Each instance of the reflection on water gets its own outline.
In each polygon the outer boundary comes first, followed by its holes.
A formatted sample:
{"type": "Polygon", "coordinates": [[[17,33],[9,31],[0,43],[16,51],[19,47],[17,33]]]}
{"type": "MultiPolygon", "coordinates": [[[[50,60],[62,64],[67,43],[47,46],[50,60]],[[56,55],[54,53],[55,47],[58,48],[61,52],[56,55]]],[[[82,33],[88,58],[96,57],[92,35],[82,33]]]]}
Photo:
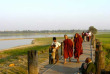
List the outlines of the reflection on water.
{"type": "MultiPolygon", "coordinates": [[[[0,39],[5,39],[18,38],[37,38],[50,37],[63,37],[65,35],[63,34],[44,34],[40,35],[19,35],[7,36],[0,36],[0,39]]],[[[74,36],[72,34],[68,34],[69,37],[74,36]]]]}
{"type": "Polygon", "coordinates": [[[22,40],[12,40],[0,41],[0,50],[5,49],[7,49],[13,47],[24,45],[31,44],[31,43],[33,39],[24,39],[22,40]]]}

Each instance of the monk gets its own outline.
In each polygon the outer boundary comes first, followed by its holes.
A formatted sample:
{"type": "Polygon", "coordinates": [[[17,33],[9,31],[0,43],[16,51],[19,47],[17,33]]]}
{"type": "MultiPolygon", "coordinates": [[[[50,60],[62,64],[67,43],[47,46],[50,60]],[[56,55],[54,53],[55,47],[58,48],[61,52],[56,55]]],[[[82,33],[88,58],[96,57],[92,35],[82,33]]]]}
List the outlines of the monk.
{"type": "Polygon", "coordinates": [[[69,56],[69,62],[71,62],[71,57],[73,57],[73,43],[71,39],[70,38],[69,40],[67,35],[64,35],[65,40],[63,41],[64,43],[64,65],[66,62],[66,60],[69,56]]]}
{"type": "Polygon", "coordinates": [[[75,48],[74,53],[74,58],[77,59],[77,63],[81,62],[79,61],[79,57],[83,52],[82,44],[83,40],[81,36],[77,33],[76,32],[74,39],[74,50],[75,48]]]}

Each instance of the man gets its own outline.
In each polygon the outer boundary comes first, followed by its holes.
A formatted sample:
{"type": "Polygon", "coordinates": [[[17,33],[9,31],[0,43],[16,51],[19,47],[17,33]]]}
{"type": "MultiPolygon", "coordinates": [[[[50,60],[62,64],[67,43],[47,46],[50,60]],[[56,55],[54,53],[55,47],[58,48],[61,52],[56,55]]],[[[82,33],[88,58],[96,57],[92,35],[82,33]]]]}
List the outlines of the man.
{"type": "Polygon", "coordinates": [[[85,31],[84,36],[84,40],[86,43],[87,37],[87,33],[85,31]]]}
{"type": "Polygon", "coordinates": [[[59,57],[58,50],[61,45],[60,43],[56,41],[56,37],[53,37],[53,41],[52,45],[53,45],[57,46],[55,47],[56,49],[55,58],[57,61],[56,60],[57,64],[59,61],[59,57]]]}
{"type": "Polygon", "coordinates": [[[89,32],[89,41],[90,41],[92,33],[91,32],[90,30],[89,32]]]}
{"type": "Polygon", "coordinates": [[[74,39],[74,50],[75,48],[74,54],[74,58],[77,59],[77,63],[81,62],[79,61],[79,57],[83,52],[82,44],[83,40],[81,36],[77,33],[76,32],[74,39]]]}
{"type": "Polygon", "coordinates": [[[73,56],[73,43],[71,39],[70,38],[69,40],[67,35],[64,35],[65,40],[63,41],[64,45],[64,64],[66,64],[66,60],[69,56],[69,61],[71,61],[71,57],[73,56]]]}
{"type": "Polygon", "coordinates": [[[86,59],[84,64],[83,62],[80,69],[79,67],[79,71],[83,74],[86,74],[87,64],[87,60],[89,59],[86,59]]]}
{"type": "Polygon", "coordinates": [[[91,59],[92,58],[87,58],[87,62],[88,66],[87,64],[86,74],[95,74],[96,72],[96,68],[91,59]]]}

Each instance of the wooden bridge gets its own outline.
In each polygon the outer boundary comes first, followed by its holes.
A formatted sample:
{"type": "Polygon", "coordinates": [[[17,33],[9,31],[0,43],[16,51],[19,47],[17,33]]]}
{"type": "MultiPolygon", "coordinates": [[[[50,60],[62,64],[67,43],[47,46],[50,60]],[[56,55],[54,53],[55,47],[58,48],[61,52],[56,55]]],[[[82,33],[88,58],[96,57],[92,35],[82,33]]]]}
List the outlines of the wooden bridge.
{"type": "MultiPolygon", "coordinates": [[[[40,68],[40,73],[43,74],[72,74],[79,71],[79,67],[80,68],[82,63],[84,63],[86,58],[89,57],[91,57],[91,47],[92,47],[90,42],[83,42],[83,53],[80,57],[80,63],[76,63],[76,59],[74,59],[74,55],[71,59],[72,59],[71,62],[66,62],[68,63],[64,64],[64,60],[65,59],[61,58],[59,63],[57,63],[54,65],[49,65],[49,64],[45,66],[42,68],[40,68]]],[[[94,53],[94,49],[92,48],[93,53],[92,51],[93,55],[94,53]]],[[[69,61],[68,59],[67,61],[69,61]]]]}
{"type": "MultiPolygon", "coordinates": [[[[37,61],[39,61],[34,59],[38,59],[37,55],[31,51],[32,52],[28,53],[28,57],[29,56],[31,57],[27,59],[29,59],[28,62],[28,73],[31,74],[36,74],[34,73],[39,74],[37,73],[42,74],[73,74],[77,72],[79,72],[79,68],[81,67],[82,63],[84,63],[86,58],[89,57],[93,59],[91,60],[95,63],[96,67],[96,74],[109,74],[110,72],[107,72],[103,69],[105,69],[105,62],[104,53],[102,49],[102,43],[98,41],[100,40],[94,38],[96,37],[94,36],[93,35],[92,40],[91,42],[83,42],[83,54],[80,56],[79,61],[80,59],[80,63],[76,63],[76,59],[74,59],[74,55],[71,59],[71,62],[67,62],[65,65],[64,62],[63,56],[61,56],[61,49],[59,49],[59,53],[60,57],[61,57],[59,61],[61,62],[54,64],[49,64],[49,59],[48,59],[38,66],[38,65],[37,61]],[[39,66],[39,71],[38,69],[39,66]],[[30,54],[32,55],[29,55],[30,54]]],[[[69,59],[66,60],[69,61],[69,59]]]]}

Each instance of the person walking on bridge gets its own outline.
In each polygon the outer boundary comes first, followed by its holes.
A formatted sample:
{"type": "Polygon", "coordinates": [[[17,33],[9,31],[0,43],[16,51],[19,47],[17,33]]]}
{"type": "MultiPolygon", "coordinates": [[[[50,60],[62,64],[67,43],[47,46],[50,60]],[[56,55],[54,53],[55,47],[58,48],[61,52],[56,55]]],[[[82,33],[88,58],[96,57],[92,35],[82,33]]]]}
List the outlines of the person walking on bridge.
{"type": "Polygon", "coordinates": [[[71,57],[73,57],[73,43],[71,39],[70,38],[69,40],[67,35],[64,35],[65,40],[63,41],[64,45],[64,65],[66,62],[66,60],[69,56],[69,61],[71,61],[71,57]]]}
{"type": "Polygon", "coordinates": [[[79,57],[83,52],[82,44],[83,40],[81,36],[77,33],[76,32],[74,39],[74,58],[77,59],[77,63],[79,63],[79,57]]]}

